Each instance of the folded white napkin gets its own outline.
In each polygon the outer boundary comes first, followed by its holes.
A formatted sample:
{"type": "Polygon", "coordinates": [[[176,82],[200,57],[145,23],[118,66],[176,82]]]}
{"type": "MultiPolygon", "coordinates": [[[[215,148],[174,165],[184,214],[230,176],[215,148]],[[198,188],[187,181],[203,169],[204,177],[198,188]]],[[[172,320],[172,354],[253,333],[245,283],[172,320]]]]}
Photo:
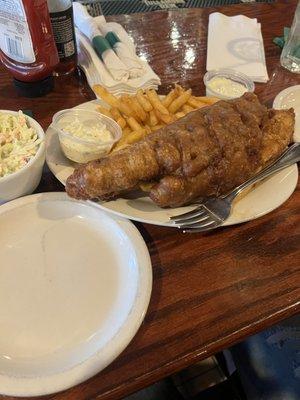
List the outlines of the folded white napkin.
{"type": "Polygon", "coordinates": [[[116,54],[112,49],[109,49],[102,53],[102,58],[105,65],[115,80],[120,81],[127,81],[129,76],[129,72],[127,69],[127,67],[123,62],[116,54]]]}
{"type": "Polygon", "coordinates": [[[119,42],[114,45],[114,50],[121,61],[127,66],[129,73],[129,77],[132,78],[136,78],[141,77],[144,73],[144,69],[142,64],[139,60],[135,53],[132,53],[129,49],[124,43],[120,42],[119,42]]]}
{"type": "Polygon", "coordinates": [[[116,95],[125,94],[134,94],[139,89],[157,89],[158,85],[161,83],[159,78],[152,70],[148,63],[141,61],[144,69],[144,73],[141,77],[121,82],[114,79],[104,64],[100,59],[94,50],[88,38],[77,29],[75,30],[78,54],[78,60],[79,64],[84,71],[89,85],[92,89],[94,85],[99,84],[107,88],[112,93],[116,95]]]}
{"type": "MultiPolygon", "coordinates": [[[[102,37],[102,34],[93,18],[89,15],[86,8],[81,3],[75,2],[73,6],[74,16],[74,21],[77,28],[92,42],[95,37],[102,37]]],[[[129,78],[129,73],[128,68],[111,48],[107,48],[101,55],[102,58],[105,65],[115,80],[120,81],[125,81],[129,78]]]]}
{"type": "Polygon", "coordinates": [[[106,22],[105,18],[103,15],[99,15],[101,16],[94,17],[94,20],[101,31],[107,29],[107,31],[111,31],[115,32],[120,39],[122,43],[126,44],[135,54],[136,50],[134,43],[132,39],[121,25],[115,22],[106,22]]]}
{"type": "Polygon", "coordinates": [[[257,22],[257,19],[251,19],[242,15],[231,17],[226,16],[217,12],[209,15],[208,37],[207,48],[207,71],[224,68],[228,68],[243,73],[251,78],[254,82],[266,82],[269,80],[266,66],[263,41],[261,31],[261,24],[257,22]]]}
{"type": "Polygon", "coordinates": [[[116,95],[124,93],[130,94],[136,92],[139,88],[146,89],[151,88],[156,89],[160,83],[160,79],[153,71],[149,65],[137,56],[134,44],[132,40],[122,26],[118,23],[112,22],[107,23],[103,15],[94,18],[89,15],[86,8],[82,4],[75,2],[73,6],[76,38],[77,42],[79,64],[86,74],[87,80],[91,88],[96,84],[100,84],[116,95]]]}
{"type": "MultiPolygon", "coordinates": [[[[132,48],[132,46],[128,46],[127,44],[121,41],[117,41],[113,46],[115,52],[119,58],[124,64],[128,69],[130,79],[131,78],[136,78],[141,77],[144,73],[144,67],[142,63],[132,48]]],[[[121,40],[112,29],[108,24],[101,23],[103,24],[97,25],[102,33],[104,37],[111,32],[119,39],[121,40]]]]}

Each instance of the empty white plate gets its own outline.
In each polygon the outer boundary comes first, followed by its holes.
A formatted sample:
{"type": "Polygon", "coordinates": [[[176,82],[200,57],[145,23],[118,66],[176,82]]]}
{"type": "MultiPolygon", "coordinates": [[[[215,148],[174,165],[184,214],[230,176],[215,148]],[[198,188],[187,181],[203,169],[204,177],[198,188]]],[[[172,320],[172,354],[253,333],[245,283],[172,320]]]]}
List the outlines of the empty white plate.
{"type": "Polygon", "coordinates": [[[116,358],[128,344],[141,324],[149,302],[152,284],[151,262],[147,248],[137,229],[128,221],[107,214],[94,205],[70,200],[65,193],[44,193],[21,198],[0,206],[0,392],[7,395],[28,396],[48,394],[68,388],[96,374],[116,358]]]}

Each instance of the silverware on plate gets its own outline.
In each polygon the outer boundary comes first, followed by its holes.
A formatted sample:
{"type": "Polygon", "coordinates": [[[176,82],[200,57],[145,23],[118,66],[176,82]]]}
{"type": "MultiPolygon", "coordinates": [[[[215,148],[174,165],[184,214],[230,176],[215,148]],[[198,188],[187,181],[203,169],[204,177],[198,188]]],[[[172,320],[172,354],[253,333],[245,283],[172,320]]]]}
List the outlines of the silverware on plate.
{"type": "Polygon", "coordinates": [[[205,199],[193,210],[189,212],[174,216],[170,218],[177,227],[185,232],[202,232],[211,230],[221,226],[230,215],[233,201],[243,190],[256,183],[291,165],[300,161],[300,143],[295,143],[288,148],[275,162],[268,166],[253,177],[240,185],[227,194],[219,197],[213,197],[205,199]]]}

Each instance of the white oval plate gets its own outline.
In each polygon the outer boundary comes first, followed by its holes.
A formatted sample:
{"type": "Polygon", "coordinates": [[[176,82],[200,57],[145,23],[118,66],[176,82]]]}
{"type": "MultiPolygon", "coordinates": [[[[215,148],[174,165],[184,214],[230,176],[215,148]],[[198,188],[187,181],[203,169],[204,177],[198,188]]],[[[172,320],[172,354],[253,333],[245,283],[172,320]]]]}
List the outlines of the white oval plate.
{"type": "MultiPolygon", "coordinates": [[[[274,210],[287,200],[294,191],[296,187],[298,179],[298,169],[296,164],[276,174],[258,185],[247,194],[236,202],[233,207],[232,213],[223,226],[236,224],[248,221],[264,215],[274,210]]],[[[140,222],[171,227],[176,227],[169,220],[170,217],[192,210],[195,206],[188,206],[170,209],[163,209],[155,205],[147,196],[136,199],[120,198],[112,201],[95,203],[102,209],[110,212],[116,215],[128,218],[140,222]]],[[[50,169],[59,181],[64,184],[73,171],[76,164],[68,160],[62,153],[57,135],[55,131],[49,127],[46,136],[46,161],[50,169]]],[[[106,105],[101,101],[97,100],[81,104],[79,108],[95,109],[96,104],[106,105]]]]}
{"type": "Polygon", "coordinates": [[[294,142],[300,142],[300,85],[294,85],[296,86],[289,87],[285,89],[278,94],[274,100],[273,104],[273,108],[278,109],[287,109],[293,107],[295,112],[295,130],[293,138],[294,142]]]}
{"type": "Polygon", "coordinates": [[[130,342],[141,324],[148,306],[152,285],[151,262],[147,248],[139,232],[129,221],[111,216],[92,204],[72,200],[64,193],[45,193],[24,197],[0,206],[0,328],[0,392],[5,395],[22,396],[33,396],[49,394],[66,389],[87,379],[99,372],[116,358],[130,342]]]}

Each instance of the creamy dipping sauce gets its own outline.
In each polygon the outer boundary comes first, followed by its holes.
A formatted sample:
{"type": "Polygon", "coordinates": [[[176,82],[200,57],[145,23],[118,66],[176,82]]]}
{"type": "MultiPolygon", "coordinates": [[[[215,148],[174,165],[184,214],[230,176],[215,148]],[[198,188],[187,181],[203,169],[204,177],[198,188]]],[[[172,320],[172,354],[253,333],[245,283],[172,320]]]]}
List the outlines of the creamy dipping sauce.
{"type": "Polygon", "coordinates": [[[62,134],[59,137],[61,146],[64,153],[70,160],[80,163],[86,163],[90,161],[98,159],[109,152],[113,143],[113,138],[111,132],[105,127],[107,126],[99,121],[90,123],[87,121],[83,124],[76,116],[72,121],[68,120],[60,123],[59,126],[62,131],[66,133],[66,135],[62,134]]]}
{"type": "Polygon", "coordinates": [[[233,80],[229,79],[225,77],[215,76],[207,82],[206,86],[210,90],[223,96],[225,96],[229,98],[237,98],[241,96],[246,92],[248,91],[246,86],[233,80]]]}
{"type": "Polygon", "coordinates": [[[99,141],[100,142],[106,142],[111,141],[112,137],[110,132],[103,123],[99,122],[90,124],[88,123],[83,124],[77,117],[74,120],[64,124],[61,124],[61,129],[67,133],[75,137],[91,142],[99,141]]]}

